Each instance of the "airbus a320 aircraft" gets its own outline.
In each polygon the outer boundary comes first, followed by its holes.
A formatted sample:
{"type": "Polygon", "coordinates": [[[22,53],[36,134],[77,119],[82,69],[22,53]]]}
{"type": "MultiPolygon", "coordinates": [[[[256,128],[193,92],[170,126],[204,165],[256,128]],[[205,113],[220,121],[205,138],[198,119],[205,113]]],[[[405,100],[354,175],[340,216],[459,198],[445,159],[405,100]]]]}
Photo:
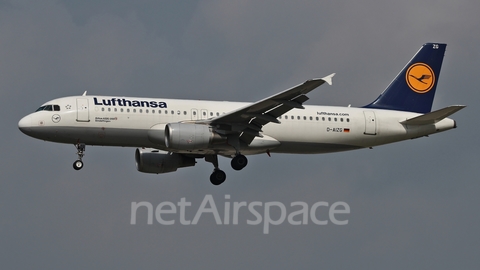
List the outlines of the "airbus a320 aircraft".
{"type": "Polygon", "coordinates": [[[72,164],[75,170],[81,170],[86,145],[137,147],[135,154],[137,171],[157,174],[175,171],[179,168],[194,166],[197,159],[202,158],[215,166],[210,178],[211,184],[218,185],[225,181],[227,175],[218,167],[218,155],[231,158],[231,165],[234,170],[241,170],[248,164],[245,155],[265,153],[286,153],[303,154],[326,153],[366,148],[425,136],[455,128],[455,121],[446,117],[466,107],[462,105],[454,105],[431,112],[431,110],[446,46],[439,43],[426,43],[414,56],[379,97],[371,103],[360,108],[302,105],[308,100],[307,93],[325,83],[332,85],[332,74],[320,79],[313,79],[254,103],[103,96],[76,96],[59,98],[47,102],[34,112],[21,119],[17,125],[22,132],[37,139],[61,143],[74,144],[79,158],[72,164]]]}

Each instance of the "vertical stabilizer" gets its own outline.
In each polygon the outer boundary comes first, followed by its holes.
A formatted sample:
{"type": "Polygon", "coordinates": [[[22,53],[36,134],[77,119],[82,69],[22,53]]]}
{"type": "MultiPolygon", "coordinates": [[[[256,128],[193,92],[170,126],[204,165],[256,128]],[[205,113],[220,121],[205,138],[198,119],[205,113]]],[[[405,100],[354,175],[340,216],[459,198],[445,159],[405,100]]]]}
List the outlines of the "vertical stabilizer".
{"type": "Polygon", "coordinates": [[[426,43],[421,48],[378,98],[374,102],[364,107],[370,108],[396,110],[423,113],[427,113],[431,111],[433,101],[446,47],[446,44],[436,43],[426,43]]]}

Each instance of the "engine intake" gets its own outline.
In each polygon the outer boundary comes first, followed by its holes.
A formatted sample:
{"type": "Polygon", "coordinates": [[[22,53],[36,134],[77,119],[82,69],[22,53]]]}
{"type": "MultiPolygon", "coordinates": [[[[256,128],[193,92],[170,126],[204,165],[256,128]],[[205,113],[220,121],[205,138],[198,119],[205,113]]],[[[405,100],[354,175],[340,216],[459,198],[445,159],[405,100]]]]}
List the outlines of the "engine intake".
{"type": "Polygon", "coordinates": [[[136,166],[138,171],[146,173],[156,173],[156,174],[172,172],[176,171],[178,168],[194,166],[196,162],[194,158],[188,157],[184,155],[176,153],[171,153],[164,151],[151,148],[142,149],[137,147],[135,154],[136,166]]]}

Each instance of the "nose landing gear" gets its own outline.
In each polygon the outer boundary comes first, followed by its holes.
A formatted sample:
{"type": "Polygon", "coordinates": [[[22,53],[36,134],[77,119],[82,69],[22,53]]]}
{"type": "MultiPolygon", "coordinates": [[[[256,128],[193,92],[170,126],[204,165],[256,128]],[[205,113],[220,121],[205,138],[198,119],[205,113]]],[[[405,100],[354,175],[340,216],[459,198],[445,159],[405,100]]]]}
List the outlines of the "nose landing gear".
{"type": "Polygon", "coordinates": [[[83,143],[76,143],[75,146],[77,150],[78,159],[73,163],[73,167],[75,170],[79,170],[83,168],[83,163],[82,159],[85,154],[84,155],[85,149],[85,144],[83,143]]]}

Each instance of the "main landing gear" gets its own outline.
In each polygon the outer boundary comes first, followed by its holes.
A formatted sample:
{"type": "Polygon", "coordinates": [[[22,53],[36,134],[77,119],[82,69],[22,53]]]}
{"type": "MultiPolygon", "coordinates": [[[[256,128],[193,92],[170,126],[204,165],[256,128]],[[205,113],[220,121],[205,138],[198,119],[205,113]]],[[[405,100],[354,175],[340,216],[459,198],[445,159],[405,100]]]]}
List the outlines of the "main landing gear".
{"type": "MultiPolygon", "coordinates": [[[[224,171],[220,170],[218,164],[218,156],[216,155],[206,155],[205,158],[206,161],[212,163],[214,166],[214,170],[210,176],[210,182],[214,185],[219,185],[223,183],[226,179],[226,175],[224,171]]],[[[240,170],[244,168],[247,164],[248,162],[247,158],[244,155],[238,154],[236,156],[232,158],[231,163],[232,168],[235,170],[240,170]]]]}
{"type": "Polygon", "coordinates": [[[226,179],[226,175],[224,171],[220,170],[218,164],[218,156],[216,155],[206,155],[205,157],[205,161],[212,163],[214,166],[214,170],[210,176],[210,182],[214,185],[219,185],[223,183],[226,179]]]}
{"type": "Polygon", "coordinates": [[[248,164],[248,160],[247,159],[244,155],[238,154],[236,156],[232,158],[231,163],[232,168],[235,170],[241,170],[248,164]]]}
{"type": "Polygon", "coordinates": [[[213,185],[219,185],[223,183],[226,179],[226,175],[225,172],[217,168],[218,169],[214,169],[214,170],[210,177],[210,180],[213,185]]]}
{"type": "Polygon", "coordinates": [[[75,146],[77,150],[78,159],[73,163],[73,167],[75,170],[79,170],[83,168],[83,163],[82,159],[85,154],[84,155],[85,149],[85,144],[83,143],[76,143],[75,146]]]}

